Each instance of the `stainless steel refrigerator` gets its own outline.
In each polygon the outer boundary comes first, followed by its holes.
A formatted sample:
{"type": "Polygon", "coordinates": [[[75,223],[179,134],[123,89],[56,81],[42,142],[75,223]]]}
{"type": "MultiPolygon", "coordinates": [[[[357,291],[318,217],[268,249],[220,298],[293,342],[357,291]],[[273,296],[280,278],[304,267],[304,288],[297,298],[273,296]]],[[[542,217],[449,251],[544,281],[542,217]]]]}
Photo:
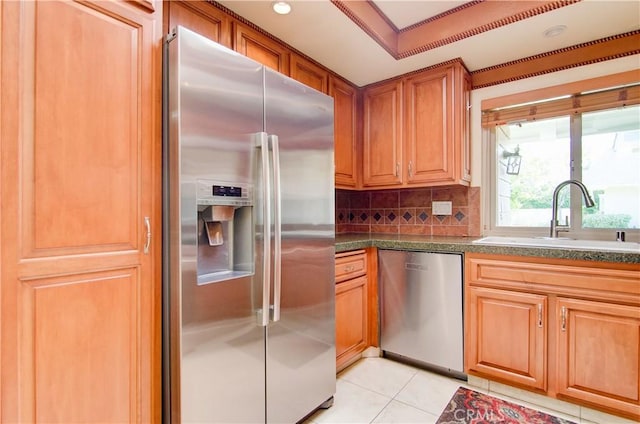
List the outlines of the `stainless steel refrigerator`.
{"type": "Polygon", "coordinates": [[[165,53],[164,262],[163,382],[165,422],[234,423],[294,423],[318,407],[331,405],[335,388],[333,99],[180,26],[167,37],[165,53]]]}

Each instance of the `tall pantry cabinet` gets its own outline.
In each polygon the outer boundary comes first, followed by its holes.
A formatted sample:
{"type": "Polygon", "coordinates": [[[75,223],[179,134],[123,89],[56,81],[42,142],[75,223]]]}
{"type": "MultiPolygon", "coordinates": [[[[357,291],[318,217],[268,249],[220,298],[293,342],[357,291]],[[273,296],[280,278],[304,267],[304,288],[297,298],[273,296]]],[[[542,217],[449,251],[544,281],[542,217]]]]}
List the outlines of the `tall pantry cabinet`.
{"type": "Polygon", "coordinates": [[[0,6],[1,33],[0,174],[0,274],[1,278],[0,413],[3,422],[157,422],[160,418],[160,376],[161,142],[161,103],[162,1],[73,1],[3,1],[0,6]]]}

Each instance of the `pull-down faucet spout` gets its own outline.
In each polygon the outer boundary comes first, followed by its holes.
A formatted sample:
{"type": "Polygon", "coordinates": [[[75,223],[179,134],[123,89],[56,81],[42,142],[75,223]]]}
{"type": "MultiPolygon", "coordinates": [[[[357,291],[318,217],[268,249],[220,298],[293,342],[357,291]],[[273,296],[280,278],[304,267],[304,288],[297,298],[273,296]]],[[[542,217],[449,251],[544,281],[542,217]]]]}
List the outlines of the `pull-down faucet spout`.
{"type": "Polygon", "coordinates": [[[559,230],[558,227],[565,227],[564,225],[560,225],[557,218],[558,204],[558,196],[560,191],[563,187],[567,185],[572,184],[576,185],[581,191],[583,196],[586,207],[591,207],[595,206],[595,203],[591,197],[586,187],[583,183],[578,180],[568,180],[558,184],[553,193],[552,206],[552,217],[550,227],[550,238],[556,238],[559,230]]]}

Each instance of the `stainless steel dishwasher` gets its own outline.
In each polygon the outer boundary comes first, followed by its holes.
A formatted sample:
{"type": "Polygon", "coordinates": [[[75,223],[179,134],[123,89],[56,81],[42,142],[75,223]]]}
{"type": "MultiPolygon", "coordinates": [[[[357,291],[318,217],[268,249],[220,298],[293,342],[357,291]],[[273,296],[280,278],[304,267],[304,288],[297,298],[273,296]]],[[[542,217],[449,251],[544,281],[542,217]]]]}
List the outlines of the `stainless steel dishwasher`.
{"type": "Polygon", "coordinates": [[[462,281],[462,255],[455,254],[386,250],[379,250],[379,276],[381,312],[381,348],[385,356],[417,362],[439,371],[461,378],[466,379],[463,368],[463,310],[462,281]]]}

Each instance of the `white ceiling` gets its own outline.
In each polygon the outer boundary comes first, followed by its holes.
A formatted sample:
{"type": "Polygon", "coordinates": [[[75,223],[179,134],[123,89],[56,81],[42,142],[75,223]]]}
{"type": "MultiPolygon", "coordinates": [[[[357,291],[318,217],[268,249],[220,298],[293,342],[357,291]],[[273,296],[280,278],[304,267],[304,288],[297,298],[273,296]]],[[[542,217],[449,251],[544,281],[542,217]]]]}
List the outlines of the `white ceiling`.
{"type": "MultiPolygon", "coordinates": [[[[361,86],[460,57],[470,71],[476,70],[522,58],[618,34],[640,29],[640,0],[586,0],[492,30],[400,60],[395,59],[328,0],[291,0],[292,12],[285,16],[275,14],[271,8],[272,1],[218,0],[221,4],[357,85],[361,86]],[[567,25],[567,30],[556,38],[545,38],[542,32],[555,25],[567,25]]],[[[379,9],[400,29],[456,7],[467,2],[450,0],[414,0],[410,1],[374,0],[379,9]]]]}

